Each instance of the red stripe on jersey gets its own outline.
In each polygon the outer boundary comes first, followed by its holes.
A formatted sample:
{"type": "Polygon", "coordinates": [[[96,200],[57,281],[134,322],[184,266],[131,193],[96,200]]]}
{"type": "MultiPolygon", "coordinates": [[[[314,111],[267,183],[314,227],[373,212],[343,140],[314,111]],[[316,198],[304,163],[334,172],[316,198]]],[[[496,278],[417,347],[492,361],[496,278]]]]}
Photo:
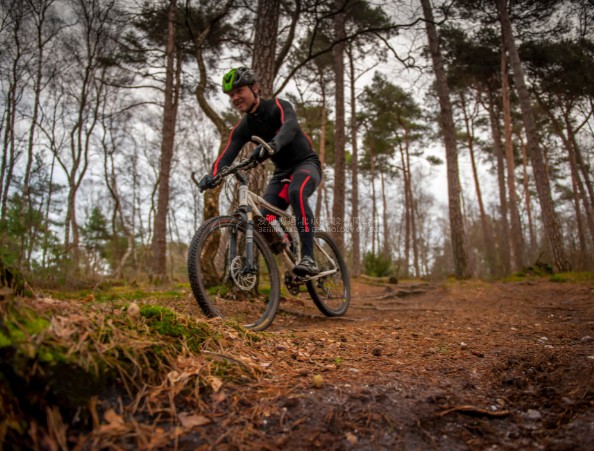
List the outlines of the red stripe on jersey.
{"type": "Polygon", "coordinates": [[[305,227],[305,231],[309,233],[309,228],[307,219],[304,207],[304,203],[303,192],[305,187],[311,176],[308,176],[304,181],[300,189],[300,203],[302,218],[305,227]]]}
{"type": "Polygon", "coordinates": [[[278,98],[275,98],[275,102],[279,108],[281,113],[281,122],[283,125],[285,121],[284,116],[284,110],[279,101],[278,98]]]}

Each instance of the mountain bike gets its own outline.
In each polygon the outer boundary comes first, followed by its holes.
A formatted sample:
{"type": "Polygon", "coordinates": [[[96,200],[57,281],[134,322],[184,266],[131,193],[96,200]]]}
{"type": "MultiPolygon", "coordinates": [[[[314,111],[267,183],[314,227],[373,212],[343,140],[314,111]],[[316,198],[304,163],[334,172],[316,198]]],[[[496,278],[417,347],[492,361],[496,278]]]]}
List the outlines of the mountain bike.
{"type": "MultiPolygon", "coordinates": [[[[258,158],[250,157],[220,171],[213,179],[208,189],[216,188],[232,175],[237,180],[238,206],[231,215],[214,217],[204,222],[196,232],[190,244],[188,256],[188,274],[192,291],[202,311],[209,317],[219,317],[236,321],[246,328],[261,331],[270,326],[279,308],[281,293],[280,274],[279,266],[284,272],[284,286],[289,293],[295,296],[306,289],[317,308],[326,316],[333,317],[344,315],[350,304],[350,284],[348,271],[344,260],[337,246],[328,233],[316,229],[314,233],[314,259],[321,272],[312,276],[298,276],[291,270],[301,259],[301,244],[293,215],[271,205],[261,197],[249,190],[246,172],[261,164],[258,158]],[[262,215],[263,207],[278,218],[268,222],[262,215]]],[[[258,144],[259,152],[267,152],[270,156],[274,152],[261,138],[254,136],[251,140],[258,144]]],[[[193,182],[198,185],[195,174],[191,174],[193,182]]]]}

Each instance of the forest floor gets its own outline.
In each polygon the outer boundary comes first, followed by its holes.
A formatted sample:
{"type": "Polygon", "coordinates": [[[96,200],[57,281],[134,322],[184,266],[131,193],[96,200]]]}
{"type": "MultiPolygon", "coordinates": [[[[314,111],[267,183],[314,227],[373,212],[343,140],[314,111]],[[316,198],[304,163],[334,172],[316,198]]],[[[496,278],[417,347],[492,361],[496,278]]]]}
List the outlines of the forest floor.
{"type": "MultiPolygon", "coordinates": [[[[217,382],[202,391],[198,406],[179,390],[170,396],[182,428],[177,427],[155,408],[130,408],[116,392],[95,402],[104,416],[93,414],[95,430],[83,439],[70,436],[64,446],[92,449],[96,446],[118,449],[153,448],[175,449],[334,450],[504,449],[591,450],[594,442],[594,284],[591,279],[581,283],[541,278],[531,278],[513,282],[447,282],[436,286],[428,283],[370,284],[361,280],[353,281],[351,307],[343,318],[326,318],[308,301],[283,300],[273,326],[264,333],[244,335],[229,331],[210,352],[210,356],[246,370],[244,376],[208,379],[217,382]]],[[[195,316],[201,316],[192,296],[182,296],[167,304],[176,311],[195,316]]],[[[167,374],[171,387],[174,382],[192,373],[179,371],[167,374]]]]}

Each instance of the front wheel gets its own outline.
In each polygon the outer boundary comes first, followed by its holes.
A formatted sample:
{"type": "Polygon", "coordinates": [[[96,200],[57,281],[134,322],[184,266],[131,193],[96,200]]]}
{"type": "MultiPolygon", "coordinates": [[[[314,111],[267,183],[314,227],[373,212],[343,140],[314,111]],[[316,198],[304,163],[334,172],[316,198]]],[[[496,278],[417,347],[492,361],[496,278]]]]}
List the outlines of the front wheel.
{"type": "Polygon", "coordinates": [[[253,259],[250,267],[247,257],[247,248],[246,223],[235,217],[223,216],[214,218],[204,223],[195,234],[190,245],[188,256],[188,274],[193,293],[202,311],[209,317],[219,317],[235,321],[247,328],[258,331],[267,328],[272,322],[278,309],[280,296],[280,288],[279,275],[273,254],[262,236],[254,231],[253,238],[253,259]]]}
{"type": "Polygon", "coordinates": [[[318,230],[315,234],[314,257],[317,265],[320,270],[320,275],[306,283],[310,296],[320,311],[327,316],[332,317],[344,315],[348,309],[350,301],[350,281],[347,267],[341,254],[337,246],[328,233],[318,230]]]}

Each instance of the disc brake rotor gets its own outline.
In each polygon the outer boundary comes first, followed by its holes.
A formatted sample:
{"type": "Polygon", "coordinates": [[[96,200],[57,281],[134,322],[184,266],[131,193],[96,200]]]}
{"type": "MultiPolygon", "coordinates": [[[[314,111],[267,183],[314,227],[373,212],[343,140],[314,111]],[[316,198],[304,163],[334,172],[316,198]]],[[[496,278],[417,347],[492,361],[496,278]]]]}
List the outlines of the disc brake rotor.
{"type": "Polygon", "coordinates": [[[235,283],[237,287],[244,291],[248,291],[254,288],[256,284],[257,280],[257,274],[244,272],[245,264],[245,258],[242,256],[236,256],[231,263],[230,270],[232,278],[235,283]]]}

